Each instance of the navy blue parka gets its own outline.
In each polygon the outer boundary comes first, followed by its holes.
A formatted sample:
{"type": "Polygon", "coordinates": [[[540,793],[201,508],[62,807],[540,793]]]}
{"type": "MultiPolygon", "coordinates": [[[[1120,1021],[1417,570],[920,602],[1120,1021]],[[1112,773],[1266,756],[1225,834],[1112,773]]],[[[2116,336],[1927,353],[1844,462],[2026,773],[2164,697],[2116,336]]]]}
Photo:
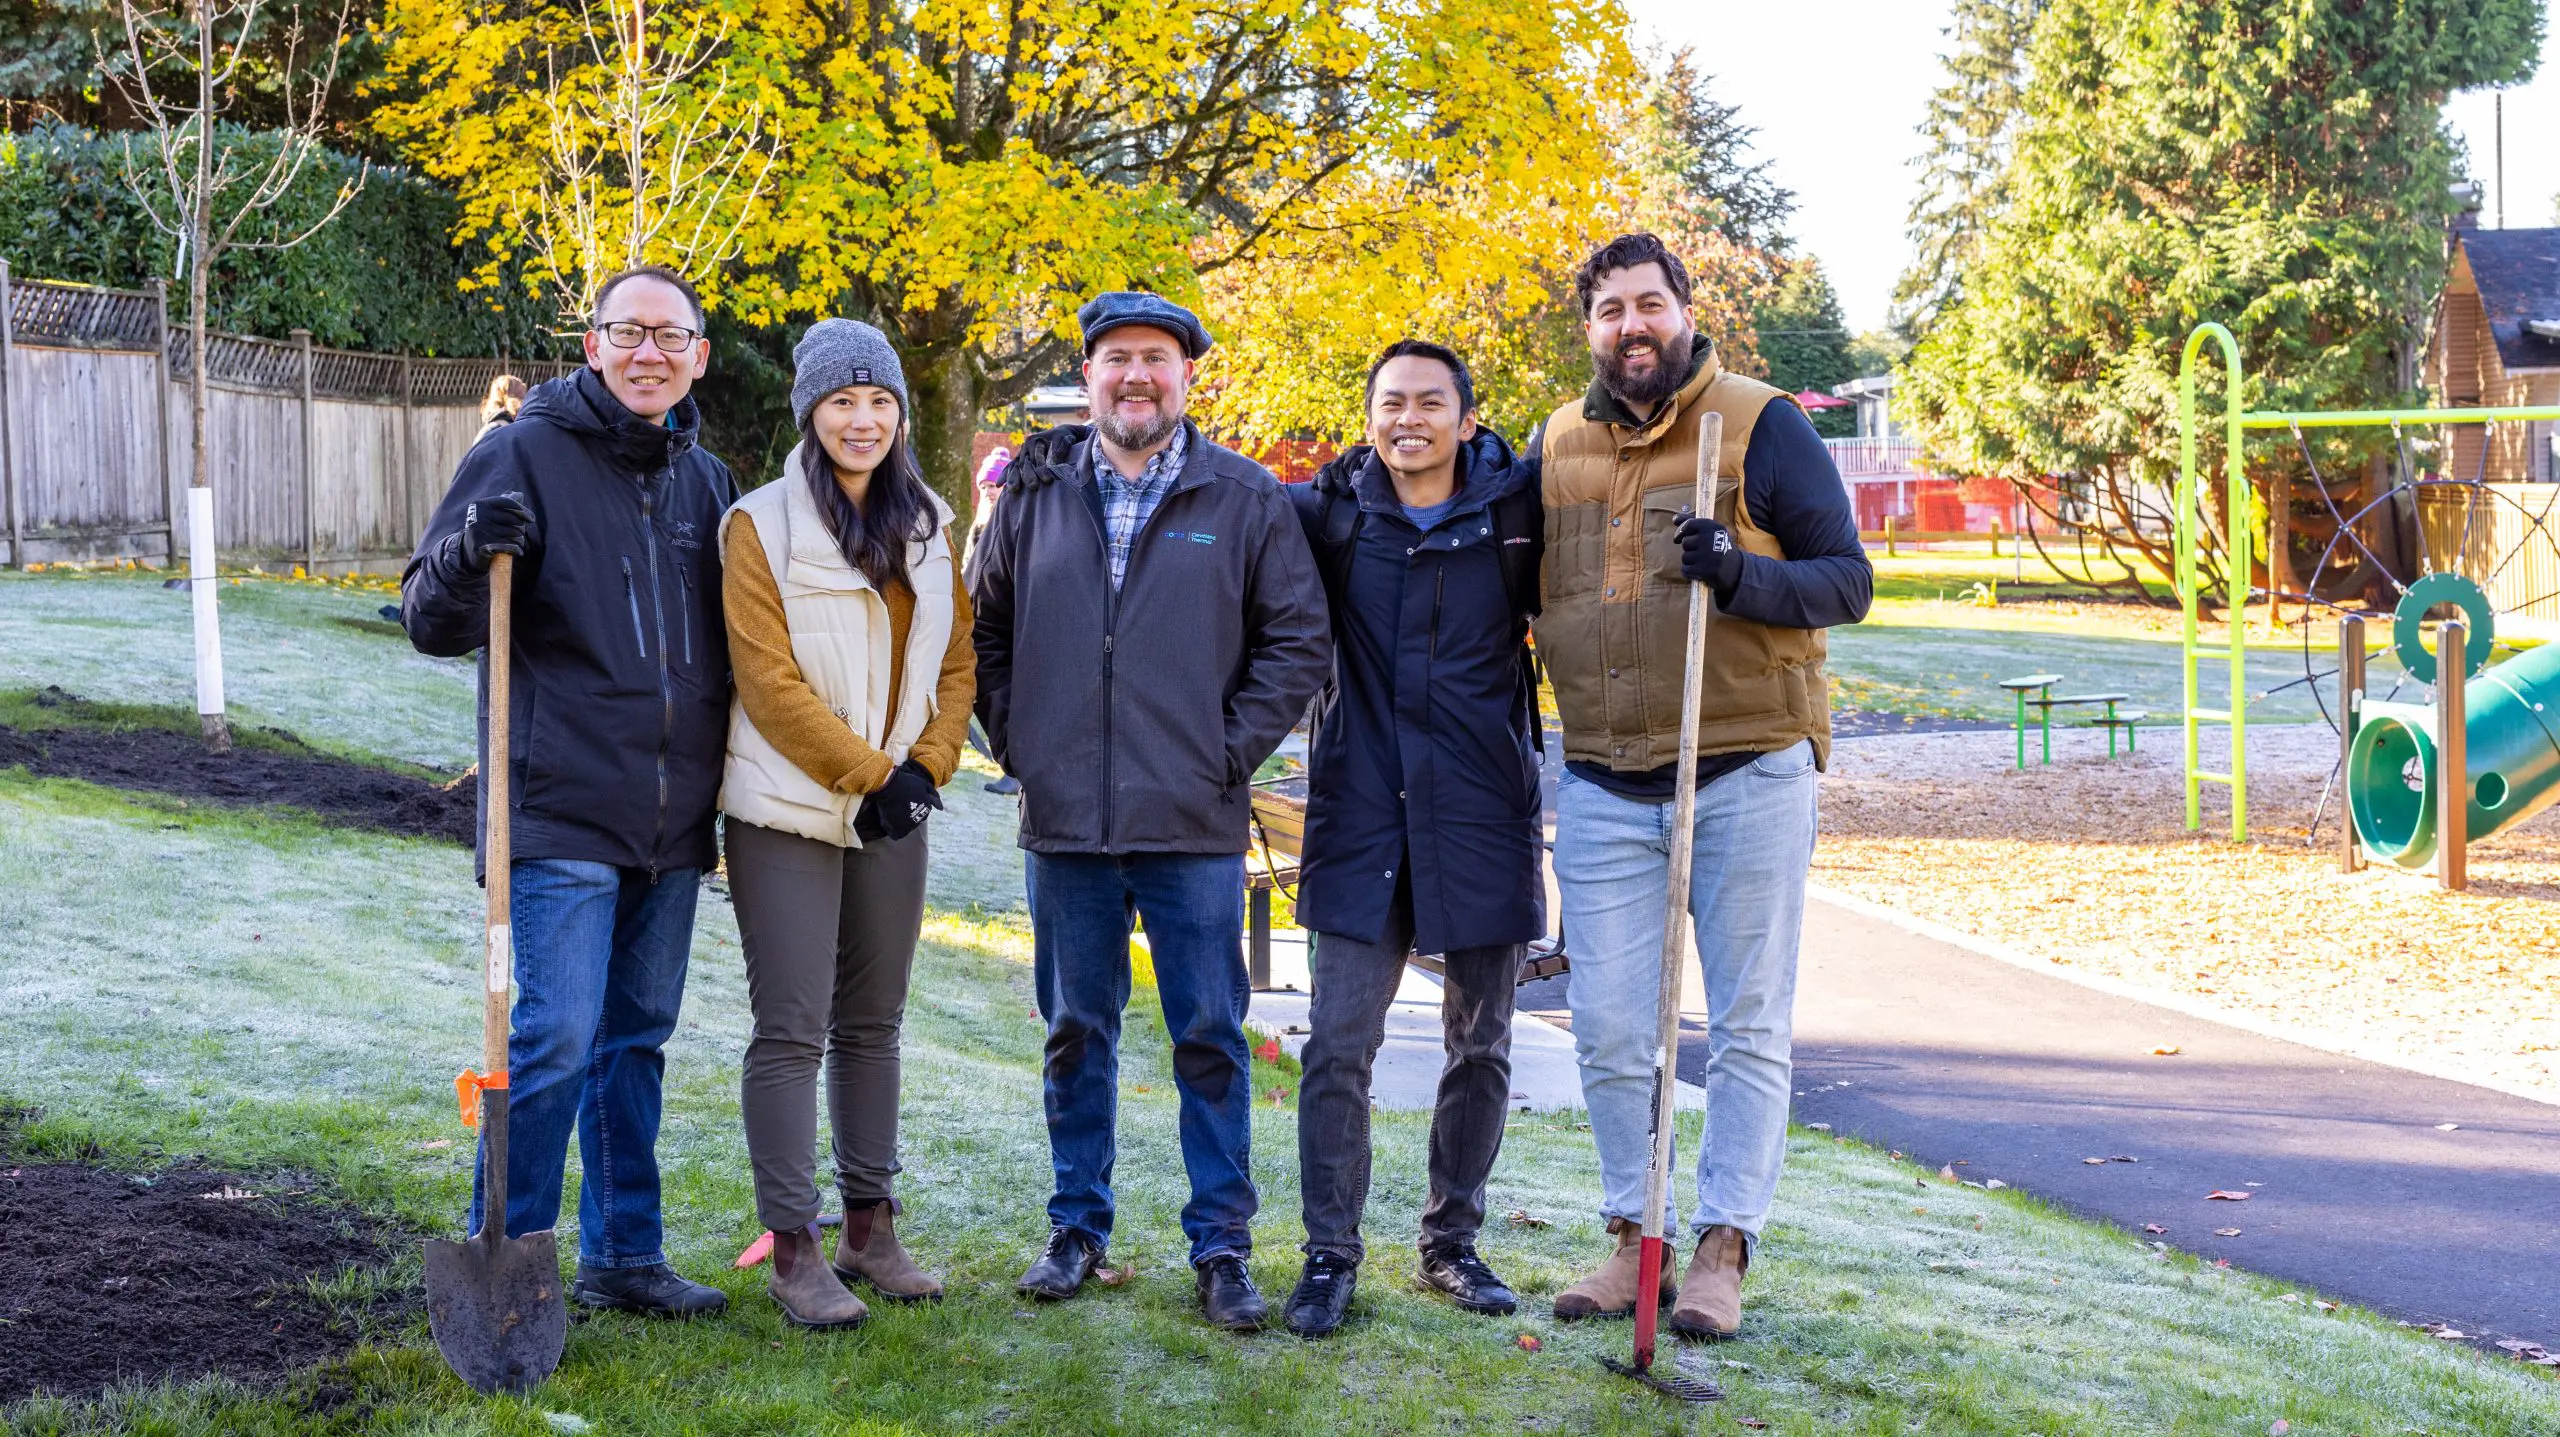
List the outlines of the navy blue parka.
{"type": "Polygon", "coordinates": [[[1540,809],[1533,692],[1524,656],[1527,626],[1504,579],[1498,548],[1506,537],[1532,545],[1526,572],[1535,573],[1535,495],[1529,494],[1527,534],[1506,534],[1494,511],[1498,502],[1518,506],[1531,475],[1498,436],[1484,430],[1462,450],[1453,509],[1427,533],[1406,518],[1389,476],[1367,445],[1345,452],[1316,483],[1292,486],[1290,494],[1331,589],[1335,695],[1313,744],[1297,918],[1307,930],[1378,942],[1400,885],[1411,893],[1415,951],[1426,954],[1525,943],[1544,933],[1540,809]],[[1327,535],[1328,494],[1347,479],[1359,511],[1346,540],[1327,535]]]}

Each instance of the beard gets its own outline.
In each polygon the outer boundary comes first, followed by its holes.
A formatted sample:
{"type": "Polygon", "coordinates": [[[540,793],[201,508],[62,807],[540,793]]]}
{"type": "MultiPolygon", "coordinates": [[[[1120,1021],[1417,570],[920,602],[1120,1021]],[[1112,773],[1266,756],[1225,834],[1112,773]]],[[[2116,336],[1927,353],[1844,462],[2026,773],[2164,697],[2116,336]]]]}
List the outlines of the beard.
{"type": "Polygon", "coordinates": [[[1125,450],[1135,451],[1150,449],[1167,440],[1183,417],[1168,408],[1162,395],[1156,395],[1156,417],[1141,423],[1121,419],[1115,409],[1108,410],[1095,421],[1096,429],[1113,444],[1125,450]]]}
{"type": "Polygon", "coordinates": [[[1637,412],[1649,411],[1676,392],[1687,379],[1687,358],[1693,343],[1694,329],[1685,328],[1666,343],[1658,344],[1650,335],[1629,337],[1607,354],[1595,354],[1595,363],[1604,387],[1637,412]],[[1642,374],[1630,374],[1626,361],[1632,349],[1653,348],[1653,365],[1642,374]]]}

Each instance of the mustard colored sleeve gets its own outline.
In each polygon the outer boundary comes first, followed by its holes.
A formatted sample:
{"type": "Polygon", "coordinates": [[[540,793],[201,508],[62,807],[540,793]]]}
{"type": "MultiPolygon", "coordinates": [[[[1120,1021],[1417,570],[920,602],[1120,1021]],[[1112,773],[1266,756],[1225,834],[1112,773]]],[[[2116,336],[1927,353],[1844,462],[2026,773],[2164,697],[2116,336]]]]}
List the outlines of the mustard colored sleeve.
{"type": "Polygon", "coordinates": [[[974,615],[965,584],[953,582],[954,613],[951,633],[937,682],[935,715],[918,736],[910,755],[923,764],[938,786],[947,784],[956,771],[976,698],[976,663],[973,639],[974,615]]]}
{"type": "Polygon", "coordinates": [[[759,733],[804,773],[832,791],[865,795],[886,783],[894,768],[887,756],[860,737],[811,689],[796,662],[778,586],[751,518],[742,512],[731,519],[724,547],[723,597],[732,666],[741,703],[759,733]]]}

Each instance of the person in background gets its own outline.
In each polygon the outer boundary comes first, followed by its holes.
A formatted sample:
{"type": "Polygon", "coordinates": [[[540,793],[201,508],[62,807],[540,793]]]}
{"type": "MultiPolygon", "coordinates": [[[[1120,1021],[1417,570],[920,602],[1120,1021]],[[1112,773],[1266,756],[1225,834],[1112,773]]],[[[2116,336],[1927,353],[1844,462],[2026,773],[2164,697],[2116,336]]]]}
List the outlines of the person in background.
{"type": "Polygon", "coordinates": [[[480,407],[481,427],[473,441],[475,445],[515,419],[520,412],[528,392],[526,382],[514,374],[499,374],[492,379],[480,407]]]}
{"type": "MultiPolygon", "coordinates": [[[[483,671],[482,725],[510,725],[513,934],[516,992],[509,1049],[509,1206],[503,1230],[510,1238],[555,1227],[573,1127],[582,1153],[577,1272],[569,1295],[582,1305],[680,1317],[721,1311],[725,1294],[677,1275],[665,1258],[656,1142],[664,1103],[664,1046],[679,1020],[701,877],[717,860],[714,814],[727,740],[730,680],[715,529],[737,492],[727,467],[697,446],[702,414],[689,392],[709,363],[702,308],[690,283],[672,271],[650,265],[613,275],[600,287],[584,342],[587,367],[534,389],[519,416],[470,449],[402,577],[402,623],[419,652],[452,658],[487,650],[492,556],[514,553],[511,713],[489,715],[483,671]]],[[[484,1221],[476,1179],[470,1229],[484,1221]]]]}
{"type": "Polygon", "coordinates": [[[868,324],[832,318],[813,325],[796,346],[792,402],[801,437],[777,480],[744,497],[723,520],[724,609],[737,684],[722,791],[728,876],[742,941],[755,1029],[744,1059],[742,1105],[761,1221],[775,1234],[770,1291],[789,1321],[816,1329],[857,1325],[867,1309],[843,1284],[858,1279],[891,1301],[935,1299],[943,1288],[908,1257],[895,1232],[900,1028],[925,901],[928,847],[924,824],[957,764],[975,693],[970,611],[951,550],[949,507],[925,485],[909,446],[903,366],[885,334],[868,324]],[[835,1179],[845,1210],[831,1271],[821,1252],[814,1153],[818,1080],[823,1055],[835,1179]]]}
{"type": "Polygon", "coordinates": [[[968,542],[973,547],[991,519],[995,505],[1003,486],[1003,475],[1014,453],[1011,448],[999,445],[981,462],[975,475],[973,513],[968,542]]]}
{"type": "Polygon", "coordinates": [[[1258,1198],[1250,1173],[1251,1060],[1242,1025],[1248,989],[1241,940],[1250,779],[1304,711],[1323,674],[1330,650],[1323,593],[1297,519],[1268,470],[1204,437],[1183,412],[1209,334],[1189,311],[1149,293],[1110,293],[1079,310],[1096,423],[1047,431],[1026,440],[972,566],[981,716],[997,762],[1020,781],[1039,1012],[1048,1024],[1043,1094],[1055,1176],[1046,1248],[1017,1286],[1048,1301],[1073,1297],[1099,1264],[1112,1229],[1120,1024],[1131,993],[1131,924],[1142,919],[1170,1037],[1191,1199],[1181,1212],[1202,1312],[1214,1326],[1256,1331],[1267,1313],[1246,1267],[1258,1198]]]}
{"type": "Polygon", "coordinates": [[[1475,1251],[1489,1174],[1500,1149],[1511,1090],[1509,1055],[1515,984],[1527,942],[1543,933],[1542,822],[1527,634],[1534,614],[1542,517],[1538,491],[1501,437],[1478,425],[1473,378],[1456,352],[1412,339],[1390,346],[1370,370],[1366,438],[1290,493],[1325,581],[1334,639],[1333,683],[1312,743],[1297,921],[1312,934],[1311,1005],[1298,1130],[1307,1260],[1284,1317],[1303,1338],[1331,1333],[1346,1317],[1364,1252],[1359,1226],[1371,1179],[1370,1078],[1390,1005],[1413,953],[1443,954],[1445,1061],[1432,1120],[1418,1278],[1463,1310],[1496,1316],[1514,1311],[1518,1300],[1475,1251]]]}
{"type": "Polygon", "coordinates": [[[1628,234],[1596,250],[1574,276],[1596,375],[1586,395],[1556,410],[1529,443],[1548,519],[1537,646],[1555,692],[1567,762],[1557,784],[1553,869],[1572,955],[1568,1000],[1614,1250],[1599,1269],[1555,1297],[1558,1319],[1630,1315],[1639,1301],[1672,1301],[1672,1330],[1695,1337],[1732,1336],[1741,1320],[1741,1284],[1776,1194],[1790,1100],[1792,1007],[1820,769],[1831,748],[1824,630],[1864,618],[1874,583],[1844,484],[1812,423],[1780,389],[1724,370],[1691,319],[1686,267],[1652,234],[1628,234]],[[1665,1265],[1660,1294],[1639,1293],[1640,1236],[1655,1101],[1656,1001],[1692,591],[1710,589],[1701,673],[1690,908],[1709,1014],[1707,1116],[1689,1225],[1697,1241],[1683,1276],[1665,1265]],[[1723,416],[1713,513],[1693,512],[1703,418],[1723,416]]]}

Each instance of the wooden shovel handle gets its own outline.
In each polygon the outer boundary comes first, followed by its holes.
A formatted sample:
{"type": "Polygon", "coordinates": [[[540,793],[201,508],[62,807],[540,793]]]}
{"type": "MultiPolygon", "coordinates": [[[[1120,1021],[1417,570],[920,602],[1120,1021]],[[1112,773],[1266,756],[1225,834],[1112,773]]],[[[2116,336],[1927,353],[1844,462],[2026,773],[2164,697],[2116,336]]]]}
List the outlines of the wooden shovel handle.
{"type": "Polygon", "coordinates": [[[489,709],[484,812],[484,851],[487,933],[483,1073],[503,1075],[507,1070],[512,958],[510,915],[511,838],[511,641],[513,554],[492,555],[487,655],[489,709]]]}

